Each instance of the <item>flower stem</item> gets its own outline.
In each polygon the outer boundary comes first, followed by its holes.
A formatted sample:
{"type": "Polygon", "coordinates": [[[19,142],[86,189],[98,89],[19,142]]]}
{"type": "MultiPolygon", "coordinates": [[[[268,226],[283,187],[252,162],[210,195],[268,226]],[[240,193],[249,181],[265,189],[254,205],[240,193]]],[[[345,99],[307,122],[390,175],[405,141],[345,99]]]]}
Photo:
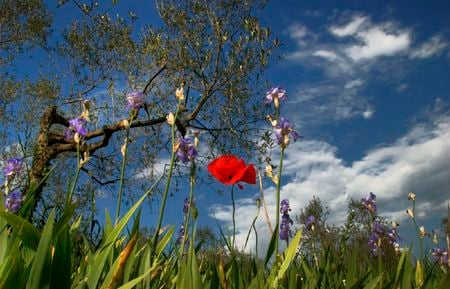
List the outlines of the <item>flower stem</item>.
{"type": "Polygon", "coordinates": [[[190,174],[190,186],[189,201],[189,205],[187,214],[185,218],[184,227],[184,233],[181,242],[180,252],[180,256],[179,260],[181,261],[183,255],[185,244],[186,238],[187,240],[189,221],[191,217],[191,212],[193,201],[194,188],[195,184],[196,171],[196,167],[195,162],[192,162],[190,174]]]}
{"type": "Polygon", "coordinates": [[[124,178],[127,153],[129,137],[130,127],[132,122],[134,118],[132,116],[130,121],[130,125],[127,127],[126,131],[126,135],[123,152],[122,150],[123,155],[121,169],[121,174],[119,186],[119,190],[115,217],[115,224],[117,224],[120,215],[121,203],[122,203],[123,187],[124,178]]]}
{"type": "MultiPolygon", "coordinates": [[[[152,264],[153,259],[157,246],[159,234],[164,214],[165,207],[167,199],[169,188],[170,190],[171,179],[173,171],[176,156],[175,151],[175,133],[176,128],[175,123],[171,125],[171,141],[172,139],[171,159],[167,179],[166,183],[161,202],[161,206],[158,219],[157,225],[152,242],[151,259],[152,264]]],[[[176,112],[174,117],[174,121],[176,120],[178,115],[181,103],[179,99],[176,112]]]]}
{"type": "Polygon", "coordinates": [[[233,207],[232,213],[233,231],[233,236],[232,245],[233,251],[235,248],[235,237],[236,233],[235,216],[235,208],[234,191],[234,186],[233,184],[231,191],[232,209],[233,207]]]}
{"type": "Polygon", "coordinates": [[[77,144],[77,168],[76,172],[75,177],[72,184],[71,189],[66,199],[66,203],[65,206],[66,208],[71,204],[72,198],[76,185],[79,176],[80,168],[81,170],[80,163],[80,145],[78,141],[77,144]]]}
{"type": "MultiPolygon", "coordinates": [[[[281,147],[280,159],[277,176],[276,193],[276,232],[279,232],[280,218],[280,198],[281,184],[282,168],[283,164],[284,152],[285,148],[282,146],[281,147]]],[[[275,249],[276,254],[278,255],[279,250],[278,252],[279,243],[278,236],[276,236],[275,249]]]]}
{"type": "Polygon", "coordinates": [[[412,219],[417,233],[419,238],[420,258],[422,260],[424,259],[423,244],[423,237],[421,235],[420,230],[416,222],[415,217],[416,216],[415,211],[415,200],[413,200],[413,215],[412,219]]]}

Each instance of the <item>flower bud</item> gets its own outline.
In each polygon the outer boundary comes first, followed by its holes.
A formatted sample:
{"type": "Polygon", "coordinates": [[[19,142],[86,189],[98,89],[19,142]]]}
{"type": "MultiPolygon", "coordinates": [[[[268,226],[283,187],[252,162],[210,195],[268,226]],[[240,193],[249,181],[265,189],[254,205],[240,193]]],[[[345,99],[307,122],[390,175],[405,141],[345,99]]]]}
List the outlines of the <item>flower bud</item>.
{"type": "Polygon", "coordinates": [[[126,153],[127,142],[125,142],[121,147],[121,153],[124,158],[126,153]]]}
{"type": "Polygon", "coordinates": [[[80,143],[81,140],[80,136],[78,132],[75,132],[74,136],[74,140],[76,143],[80,143]]]}
{"type": "Polygon", "coordinates": [[[408,200],[414,200],[412,201],[416,200],[416,195],[412,192],[411,191],[408,195],[408,200]]]}
{"type": "Polygon", "coordinates": [[[127,128],[131,127],[130,126],[130,124],[128,120],[127,119],[123,119],[121,122],[122,127],[127,128]]]}
{"type": "Polygon", "coordinates": [[[414,218],[414,215],[412,210],[411,209],[407,209],[406,212],[411,218],[414,218]]]}
{"type": "Polygon", "coordinates": [[[175,124],[175,117],[171,111],[166,117],[168,124],[172,126],[175,124]]]}
{"type": "Polygon", "coordinates": [[[182,86],[176,90],[176,96],[177,100],[184,100],[184,93],[183,86],[182,86]]]}
{"type": "Polygon", "coordinates": [[[421,226],[419,229],[419,234],[421,238],[424,238],[426,236],[426,232],[424,226],[421,226]]]}

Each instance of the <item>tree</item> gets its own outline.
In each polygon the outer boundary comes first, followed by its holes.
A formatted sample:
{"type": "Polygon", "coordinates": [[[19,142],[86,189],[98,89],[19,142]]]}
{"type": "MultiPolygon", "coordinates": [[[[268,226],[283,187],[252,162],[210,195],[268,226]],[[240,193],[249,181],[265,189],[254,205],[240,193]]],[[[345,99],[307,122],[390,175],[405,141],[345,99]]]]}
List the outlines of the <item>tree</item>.
{"type": "MultiPolygon", "coordinates": [[[[64,70],[60,73],[47,68],[37,81],[28,81],[35,86],[41,85],[45,101],[34,103],[32,112],[23,113],[12,105],[9,115],[11,120],[28,116],[17,128],[21,133],[26,131],[27,138],[25,152],[32,159],[26,191],[33,193],[33,208],[40,201],[47,181],[45,177],[54,160],[71,161],[79,148],[81,155],[85,153],[91,156],[83,171],[100,186],[118,174],[117,164],[121,157],[119,151],[124,139],[123,133],[127,127],[122,119],[132,120],[124,111],[125,93],[138,90],[147,95],[145,108],[136,112],[130,126],[130,141],[142,144],[140,148],[131,146],[130,160],[136,158],[134,172],[155,164],[169,147],[167,141],[166,115],[175,108],[174,90],[186,82],[186,99],[176,125],[181,136],[194,129],[202,132],[202,142],[213,150],[223,151],[242,150],[251,154],[257,144],[255,137],[258,124],[264,117],[264,109],[254,95],[261,92],[261,74],[267,66],[272,50],[280,44],[277,40],[271,38],[269,29],[262,27],[254,14],[255,8],[263,8],[265,1],[157,1],[156,6],[163,24],[158,28],[148,26],[137,32],[134,26],[136,15],[126,21],[122,16],[112,17],[107,13],[108,9],[93,1],[89,5],[75,1],[61,1],[61,5],[72,5],[80,9],[81,16],[62,29],[60,42],[46,44],[52,46],[49,54],[55,66],[66,66],[64,70]],[[69,125],[69,119],[81,114],[81,106],[89,100],[92,121],[89,125],[89,131],[80,146],[73,140],[68,141],[64,136],[64,131],[69,125]]],[[[28,97],[26,89],[21,89],[22,103],[28,97]]]]}

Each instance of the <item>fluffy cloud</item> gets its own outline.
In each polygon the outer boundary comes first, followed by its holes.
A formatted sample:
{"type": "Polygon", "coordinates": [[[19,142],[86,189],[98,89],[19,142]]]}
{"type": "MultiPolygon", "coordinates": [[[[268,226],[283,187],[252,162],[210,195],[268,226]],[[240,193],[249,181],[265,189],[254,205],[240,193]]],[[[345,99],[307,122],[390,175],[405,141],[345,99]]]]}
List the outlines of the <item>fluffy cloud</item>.
{"type": "MultiPolygon", "coordinates": [[[[347,204],[350,198],[360,199],[372,191],[376,193],[379,210],[382,216],[401,222],[406,218],[405,210],[409,205],[406,196],[409,191],[415,192],[418,200],[417,213],[424,220],[443,215],[450,200],[448,189],[450,185],[450,146],[448,141],[450,137],[450,116],[440,118],[429,124],[419,124],[412,128],[409,133],[399,139],[394,143],[373,149],[358,161],[348,164],[336,156],[337,148],[327,143],[313,140],[297,142],[288,148],[284,166],[285,178],[281,193],[281,197],[290,199],[293,215],[298,214],[301,208],[305,206],[314,195],[320,198],[331,210],[330,220],[334,223],[341,223],[345,220],[347,204]]],[[[258,196],[238,199],[236,212],[237,234],[236,238],[238,246],[242,247],[256,211],[255,200],[258,196]]],[[[213,209],[218,220],[225,222],[226,226],[231,226],[231,206],[215,205],[213,209]]],[[[275,215],[275,188],[271,186],[264,191],[270,217],[275,215]]],[[[267,236],[270,232],[262,212],[256,224],[259,236],[267,236]]],[[[259,238],[259,252],[267,247],[269,240],[265,238],[259,238]]],[[[254,251],[255,245],[255,237],[252,233],[247,250],[254,251]]]]}
{"type": "Polygon", "coordinates": [[[359,16],[359,15],[353,17],[352,21],[343,26],[333,26],[329,29],[333,34],[339,37],[341,37],[353,35],[359,30],[363,23],[367,22],[368,18],[364,16],[359,16]]]}
{"type": "MultiPolygon", "coordinates": [[[[373,22],[370,16],[359,13],[353,16],[346,15],[347,22],[338,21],[324,26],[330,35],[324,35],[318,31],[323,31],[323,27],[316,31],[300,23],[293,24],[287,29],[289,37],[297,43],[298,49],[287,54],[287,59],[295,64],[300,63],[303,67],[313,70],[323,72],[323,77],[320,82],[312,83],[300,82],[296,88],[297,93],[292,100],[302,104],[302,114],[306,118],[319,112],[322,117],[317,122],[325,123],[358,117],[365,119],[370,119],[376,109],[370,98],[370,93],[366,93],[365,88],[370,87],[372,78],[379,80],[384,79],[386,83],[397,85],[399,92],[404,91],[408,86],[403,79],[408,70],[408,65],[412,65],[411,59],[421,59],[440,55],[449,45],[441,34],[434,36],[424,43],[413,42],[414,29],[407,27],[396,21],[373,22]]],[[[301,123],[302,119],[296,122],[301,123]]]]}
{"type": "Polygon", "coordinates": [[[362,42],[361,44],[353,45],[345,49],[345,54],[355,61],[370,59],[382,56],[391,56],[408,49],[411,43],[409,32],[404,32],[388,33],[381,26],[377,26],[370,29],[358,32],[356,36],[362,42]]]}

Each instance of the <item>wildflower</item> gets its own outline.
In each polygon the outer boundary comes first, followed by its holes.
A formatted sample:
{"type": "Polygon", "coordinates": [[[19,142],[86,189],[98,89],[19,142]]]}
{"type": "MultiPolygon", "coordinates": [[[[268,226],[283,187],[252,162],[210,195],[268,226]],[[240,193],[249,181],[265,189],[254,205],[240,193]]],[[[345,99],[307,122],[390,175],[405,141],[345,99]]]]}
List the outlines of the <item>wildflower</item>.
{"type": "Polygon", "coordinates": [[[416,198],[416,195],[414,193],[410,192],[408,195],[408,200],[413,200],[413,202],[416,198]]]}
{"type": "Polygon", "coordinates": [[[6,165],[3,170],[4,176],[7,178],[12,178],[18,174],[20,172],[22,164],[22,160],[19,158],[12,158],[7,161],[6,165]]]}
{"type": "Polygon", "coordinates": [[[373,256],[377,256],[380,252],[380,248],[383,235],[385,235],[386,229],[382,224],[378,222],[374,222],[372,229],[371,235],[368,242],[369,247],[373,256]]]}
{"type": "Polygon", "coordinates": [[[23,198],[22,194],[18,192],[13,192],[5,198],[5,209],[10,212],[15,213],[16,213],[19,211],[23,198]]]}
{"type": "Polygon", "coordinates": [[[373,214],[376,213],[377,208],[375,203],[376,201],[376,196],[374,193],[370,192],[369,196],[366,197],[361,199],[362,205],[363,207],[373,214]]]}
{"type": "Polygon", "coordinates": [[[169,125],[173,126],[175,122],[175,117],[171,111],[166,117],[166,119],[169,125]]]}
{"type": "Polygon", "coordinates": [[[277,120],[275,119],[270,115],[269,115],[266,117],[269,122],[271,123],[272,127],[276,127],[277,123],[277,120]]]}
{"type": "Polygon", "coordinates": [[[199,142],[200,142],[198,137],[200,133],[199,131],[195,131],[193,132],[194,138],[194,147],[197,148],[198,148],[199,144],[199,142]]]}
{"type": "Polygon", "coordinates": [[[123,119],[121,122],[121,126],[124,128],[128,128],[130,127],[130,123],[127,119],[123,119]]]}
{"type": "Polygon", "coordinates": [[[137,92],[132,92],[126,95],[128,103],[128,108],[134,109],[136,110],[143,106],[145,102],[144,97],[146,96],[141,92],[135,91],[137,92]]]}
{"type": "Polygon", "coordinates": [[[412,210],[411,209],[407,209],[406,212],[407,213],[409,217],[414,218],[414,215],[412,210]]]}
{"type": "Polygon", "coordinates": [[[79,143],[80,137],[85,137],[87,134],[87,129],[84,127],[85,125],[86,120],[80,117],[76,117],[78,118],[70,119],[69,122],[69,127],[66,129],[65,133],[65,137],[67,141],[69,141],[73,139],[79,143]]]}
{"type": "Polygon", "coordinates": [[[300,136],[294,129],[294,128],[291,124],[286,118],[282,117],[280,117],[275,128],[275,134],[277,139],[277,143],[283,147],[287,147],[289,144],[289,140],[290,142],[289,136],[291,136],[295,142],[297,140],[301,137],[300,136]]]}
{"type": "MultiPolygon", "coordinates": [[[[208,169],[209,173],[215,177],[218,181],[226,185],[230,185],[240,183],[238,182],[243,182],[251,184],[256,184],[256,172],[253,164],[246,165],[245,160],[240,159],[233,155],[224,155],[214,160],[208,165],[208,169]]],[[[243,189],[242,186],[238,184],[239,188],[243,189]]]]}
{"type": "Polygon", "coordinates": [[[279,106],[279,100],[285,100],[287,96],[286,97],[286,92],[284,88],[280,86],[278,86],[270,89],[267,93],[266,97],[266,101],[267,103],[271,103],[273,100],[275,108],[278,108],[279,106]]]}
{"type": "Polygon", "coordinates": [[[285,199],[281,201],[280,206],[280,213],[283,214],[288,214],[289,210],[290,212],[291,210],[289,206],[289,202],[288,199],[285,199]]]}
{"type": "Polygon", "coordinates": [[[176,244],[181,244],[184,237],[185,232],[184,225],[181,225],[181,226],[178,232],[178,236],[176,242],[176,244]]]}
{"type": "Polygon", "coordinates": [[[389,243],[395,247],[396,249],[399,248],[399,242],[400,242],[402,238],[400,236],[398,232],[398,223],[394,222],[392,222],[391,229],[387,231],[387,236],[389,243]]]}
{"type": "Polygon", "coordinates": [[[184,100],[184,93],[183,86],[182,86],[176,90],[176,96],[177,100],[184,100]]]}
{"type": "MultiPolygon", "coordinates": [[[[188,197],[184,199],[183,208],[183,213],[186,214],[187,214],[190,206],[189,197],[188,197]]],[[[195,206],[193,199],[191,203],[192,207],[196,207],[195,206]]]]}
{"type": "Polygon", "coordinates": [[[431,253],[433,261],[434,262],[440,264],[447,264],[448,262],[448,253],[445,249],[438,247],[434,247],[436,248],[433,248],[431,253]]]}
{"type": "Polygon", "coordinates": [[[419,229],[419,234],[420,238],[424,238],[427,234],[425,230],[424,226],[421,226],[419,229]]]}
{"type": "Polygon", "coordinates": [[[314,231],[316,222],[315,216],[314,215],[310,215],[307,219],[307,221],[305,225],[306,229],[310,231],[314,231]]]}
{"type": "Polygon", "coordinates": [[[290,226],[294,224],[288,213],[291,210],[289,206],[289,200],[285,199],[281,201],[280,206],[280,212],[282,215],[280,226],[280,230],[279,235],[280,239],[288,241],[289,237],[293,236],[291,231],[290,226]]]}
{"type": "Polygon", "coordinates": [[[83,156],[81,160],[80,158],[79,167],[81,168],[87,163],[88,163],[90,159],[89,152],[87,151],[86,150],[83,154],[83,156]]]}
{"type": "Polygon", "coordinates": [[[175,145],[176,154],[179,160],[180,160],[184,163],[189,162],[187,161],[192,161],[196,158],[198,154],[196,149],[190,138],[185,137],[181,137],[178,142],[176,146],[175,145]]]}

